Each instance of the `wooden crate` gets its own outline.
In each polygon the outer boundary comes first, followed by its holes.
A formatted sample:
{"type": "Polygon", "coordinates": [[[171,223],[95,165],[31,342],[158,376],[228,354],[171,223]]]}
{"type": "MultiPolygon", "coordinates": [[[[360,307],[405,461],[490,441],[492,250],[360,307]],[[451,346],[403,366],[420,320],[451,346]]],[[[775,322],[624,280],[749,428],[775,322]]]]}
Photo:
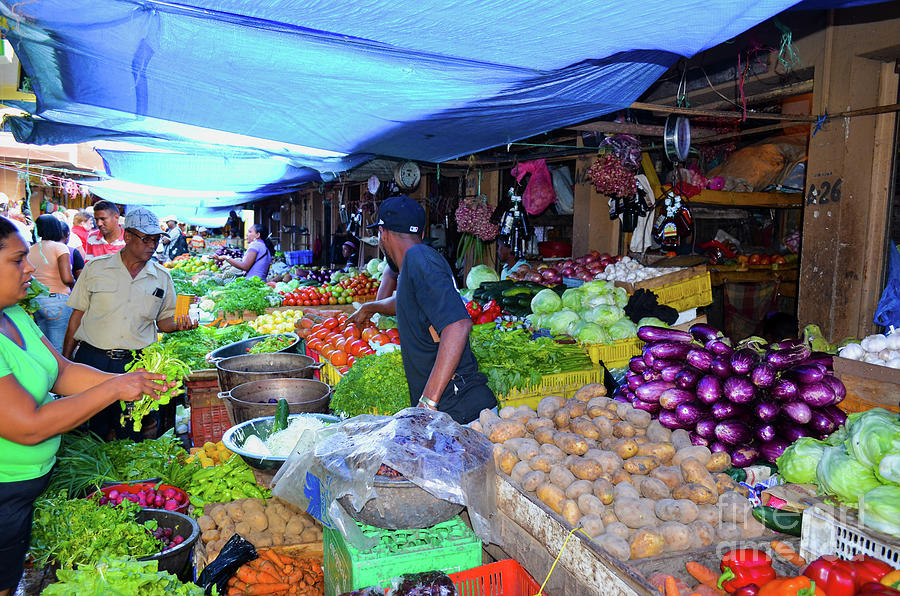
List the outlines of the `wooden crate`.
{"type": "Polygon", "coordinates": [[[865,363],[836,356],[833,361],[835,376],[841,380],[846,388],[846,398],[838,405],[844,412],[851,413],[865,411],[873,408],[880,407],[896,413],[900,413],[900,370],[893,369],[888,367],[865,363]]]}
{"type": "Polygon", "coordinates": [[[684,269],[635,283],[616,281],[615,286],[624,288],[629,295],[634,293],[639,289],[646,289],[650,290],[699,276],[707,272],[707,265],[695,265],[684,269]]]}

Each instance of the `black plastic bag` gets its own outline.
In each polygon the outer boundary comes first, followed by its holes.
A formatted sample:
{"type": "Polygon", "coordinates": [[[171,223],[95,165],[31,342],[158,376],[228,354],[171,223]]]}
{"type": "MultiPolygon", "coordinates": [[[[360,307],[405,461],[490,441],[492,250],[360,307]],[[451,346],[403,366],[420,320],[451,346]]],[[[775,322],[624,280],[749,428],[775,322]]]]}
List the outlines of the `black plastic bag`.
{"type": "Polygon", "coordinates": [[[238,534],[234,534],[224,545],[216,559],[208,564],[199,575],[195,583],[204,588],[206,595],[209,596],[212,592],[212,585],[216,586],[219,594],[225,594],[227,590],[227,582],[231,577],[244,563],[256,559],[258,555],[254,545],[238,534]]]}

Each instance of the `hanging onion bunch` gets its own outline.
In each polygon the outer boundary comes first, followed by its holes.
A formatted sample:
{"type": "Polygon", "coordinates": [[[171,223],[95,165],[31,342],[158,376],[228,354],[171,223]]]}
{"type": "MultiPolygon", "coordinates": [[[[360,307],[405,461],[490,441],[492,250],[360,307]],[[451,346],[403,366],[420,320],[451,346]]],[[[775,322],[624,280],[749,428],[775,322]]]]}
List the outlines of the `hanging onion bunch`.
{"type": "Polygon", "coordinates": [[[483,261],[485,250],[484,242],[489,242],[495,239],[499,232],[499,224],[492,222],[490,219],[495,209],[486,203],[485,197],[480,196],[475,198],[466,198],[460,203],[455,215],[458,229],[462,236],[457,252],[457,266],[462,267],[467,251],[473,249],[476,258],[479,262],[483,261]]]}
{"type": "Polygon", "coordinates": [[[636,192],[636,183],[634,175],[614,153],[607,153],[597,158],[589,170],[589,175],[597,192],[608,196],[621,197],[632,197],[636,192]]]}

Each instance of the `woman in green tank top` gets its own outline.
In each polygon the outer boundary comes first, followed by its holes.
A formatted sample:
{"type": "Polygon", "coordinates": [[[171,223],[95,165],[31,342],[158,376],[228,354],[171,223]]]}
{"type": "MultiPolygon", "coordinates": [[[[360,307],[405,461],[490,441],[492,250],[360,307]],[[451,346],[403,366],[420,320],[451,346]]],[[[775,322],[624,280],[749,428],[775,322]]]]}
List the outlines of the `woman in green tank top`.
{"type": "Polygon", "coordinates": [[[34,269],[27,259],[29,246],[12,222],[0,216],[0,360],[0,464],[0,534],[4,539],[0,545],[0,596],[5,596],[16,589],[22,574],[25,554],[29,545],[34,500],[41,494],[48,483],[62,433],[74,428],[117,400],[131,401],[163,389],[164,376],[141,371],[122,375],[113,375],[64,359],[53,347],[34,322],[17,303],[26,296],[34,269]],[[63,397],[53,398],[50,392],[63,397]]]}

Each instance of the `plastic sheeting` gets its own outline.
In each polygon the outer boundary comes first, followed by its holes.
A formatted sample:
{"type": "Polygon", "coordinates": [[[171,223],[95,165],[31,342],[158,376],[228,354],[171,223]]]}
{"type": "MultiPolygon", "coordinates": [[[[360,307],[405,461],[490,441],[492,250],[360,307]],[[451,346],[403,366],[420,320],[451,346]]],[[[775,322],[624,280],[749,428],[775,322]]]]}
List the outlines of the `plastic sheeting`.
{"type": "Polygon", "coordinates": [[[321,502],[335,525],[350,542],[367,551],[372,545],[337,500],[347,494],[350,505],[358,511],[376,495],[373,482],[381,464],[389,466],[417,485],[438,498],[467,506],[474,532],[484,541],[497,543],[499,538],[489,519],[496,510],[494,480],[495,474],[492,443],[481,433],[456,423],[447,414],[420,408],[407,408],[392,416],[361,415],[320,431],[314,451],[293,452],[274,478],[273,494],[304,509],[309,505],[305,490],[307,472],[321,479],[330,478],[332,502],[321,502]]]}

